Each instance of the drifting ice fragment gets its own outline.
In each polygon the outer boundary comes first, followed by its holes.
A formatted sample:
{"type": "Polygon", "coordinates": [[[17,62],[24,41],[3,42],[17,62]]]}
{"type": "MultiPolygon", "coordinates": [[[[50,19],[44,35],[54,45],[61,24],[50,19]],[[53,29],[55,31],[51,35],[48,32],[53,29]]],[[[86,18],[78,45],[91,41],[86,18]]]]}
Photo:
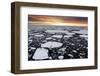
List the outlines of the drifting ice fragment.
{"type": "Polygon", "coordinates": [[[33,59],[38,59],[36,60],[41,59],[47,59],[48,57],[48,50],[43,48],[38,48],[34,54],[33,57],[33,59]]]}

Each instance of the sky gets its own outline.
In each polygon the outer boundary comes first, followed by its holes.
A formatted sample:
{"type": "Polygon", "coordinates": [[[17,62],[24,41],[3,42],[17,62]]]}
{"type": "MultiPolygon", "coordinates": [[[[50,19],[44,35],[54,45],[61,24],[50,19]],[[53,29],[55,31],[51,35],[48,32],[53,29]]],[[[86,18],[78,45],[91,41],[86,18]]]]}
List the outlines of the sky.
{"type": "Polygon", "coordinates": [[[50,25],[48,26],[53,25],[57,26],[55,25],[60,26],[81,26],[86,27],[88,24],[88,18],[86,17],[78,17],[64,16],[56,16],[42,15],[28,15],[28,22],[36,25],[50,25]]]}

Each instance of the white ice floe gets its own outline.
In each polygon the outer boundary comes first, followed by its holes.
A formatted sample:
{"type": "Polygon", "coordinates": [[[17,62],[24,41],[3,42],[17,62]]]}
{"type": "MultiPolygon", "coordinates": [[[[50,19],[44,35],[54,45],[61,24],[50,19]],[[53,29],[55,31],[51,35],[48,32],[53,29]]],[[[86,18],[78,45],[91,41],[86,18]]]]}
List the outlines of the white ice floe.
{"type": "Polygon", "coordinates": [[[62,56],[57,57],[61,60],[65,57],[63,56],[62,56]]]}
{"type": "Polygon", "coordinates": [[[80,35],[80,37],[82,37],[86,39],[87,41],[88,39],[88,35],[80,35]]]}
{"type": "Polygon", "coordinates": [[[72,54],[68,54],[68,56],[73,57],[73,55],[72,54]]]}
{"type": "Polygon", "coordinates": [[[80,37],[88,38],[88,35],[80,35],[80,37]]]}
{"type": "Polygon", "coordinates": [[[41,34],[37,35],[39,34],[35,35],[36,37],[40,37],[45,36],[41,34]]]}
{"type": "Polygon", "coordinates": [[[66,38],[72,37],[73,36],[67,35],[63,36],[66,38]]]}
{"type": "Polygon", "coordinates": [[[79,53],[75,50],[72,50],[72,52],[77,53],[79,53]]]}
{"type": "Polygon", "coordinates": [[[51,41],[47,42],[43,44],[41,44],[41,47],[50,48],[54,48],[62,46],[62,43],[58,42],[51,41]]]}
{"type": "Polygon", "coordinates": [[[49,57],[49,59],[52,59],[52,57],[49,57]]]}
{"type": "Polygon", "coordinates": [[[54,35],[51,37],[58,38],[62,38],[62,35],[54,35]]]}
{"type": "Polygon", "coordinates": [[[32,50],[33,48],[33,50],[37,48],[33,47],[31,47],[32,50]]]}
{"type": "Polygon", "coordinates": [[[48,40],[52,39],[52,37],[48,37],[48,38],[45,39],[48,40]]]}
{"type": "Polygon", "coordinates": [[[33,56],[33,59],[38,59],[36,60],[41,59],[47,59],[49,57],[48,54],[48,50],[43,48],[38,48],[35,52],[33,56]]]}
{"type": "Polygon", "coordinates": [[[65,30],[67,31],[61,30],[46,30],[46,32],[51,33],[69,33],[69,31],[65,30]]]}
{"type": "Polygon", "coordinates": [[[32,36],[35,34],[28,34],[32,36]]]}
{"type": "Polygon", "coordinates": [[[87,30],[82,30],[78,31],[72,31],[75,33],[84,34],[88,34],[87,30]]]}
{"type": "Polygon", "coordinates": [[[85,55],[85,53],[80,53],[80,55],[85,55]]]}
{"type": "Polygon", "coordinates": [[[66,48],[62,48],[58,50],[65,51],[66,48]]]}
{"type": "Polygon", "coordinates": [[[70,32],[66,34],[69,36],[71,36],[75,34],[75,33],[70,32]]]}

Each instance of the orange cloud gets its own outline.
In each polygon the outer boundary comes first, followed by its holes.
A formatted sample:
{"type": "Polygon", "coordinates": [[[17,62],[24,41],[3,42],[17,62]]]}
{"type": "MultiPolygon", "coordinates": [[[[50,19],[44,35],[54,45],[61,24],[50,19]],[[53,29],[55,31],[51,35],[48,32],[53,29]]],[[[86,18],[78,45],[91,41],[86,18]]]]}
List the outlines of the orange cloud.
{"type": "Polygon", "coordinates": [[[63,26],[61,25],[66,26],[64,25],[69,26],[87,26],[88,22],[88,18],[86,17],[76,17],[62,16],[53,16],[39,15],[29,15],[28,18],[29,23],[33,23],[34,25],[34,23],[38,25],[56,25],[59,26],[57,25],[63,26]]]}

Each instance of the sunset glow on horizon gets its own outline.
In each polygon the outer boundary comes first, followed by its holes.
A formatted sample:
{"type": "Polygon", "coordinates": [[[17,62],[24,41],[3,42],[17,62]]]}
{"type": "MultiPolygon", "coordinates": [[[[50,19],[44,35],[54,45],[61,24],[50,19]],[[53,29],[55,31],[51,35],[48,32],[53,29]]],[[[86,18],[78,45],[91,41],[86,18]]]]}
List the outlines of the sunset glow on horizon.
{"type": "Polygon", "coordinates": [[[57,26],[55,25],[60,26],[78,26],[87,27],[88,23],[88,18],[86,17],[77,17],[63,16],[55,16],[41,15],[28,15],[28,23],[31,23],[37,25],[53,25],[57,26]]]}

